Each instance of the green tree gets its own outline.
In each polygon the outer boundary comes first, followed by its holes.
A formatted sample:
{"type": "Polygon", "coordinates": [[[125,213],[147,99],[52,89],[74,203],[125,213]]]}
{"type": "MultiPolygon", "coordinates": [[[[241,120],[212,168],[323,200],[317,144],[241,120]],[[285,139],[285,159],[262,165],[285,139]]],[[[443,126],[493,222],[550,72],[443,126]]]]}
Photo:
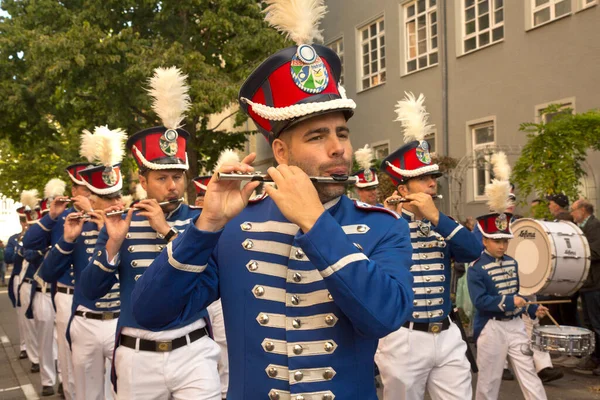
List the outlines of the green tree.
{"type": "MultiPolygon", "coordinates": [[[[48,179],[59,174],[66,165],[78,160],[77,148],[81,131],[99,125],[125,128],[129,134],[160,123],[150,108],[150,101],[145,90],[153,69],[159,66],[179,66],[187,75],[193,105],[183,126],[193,135],[189,144],[190,178],[203,169],[210,170],[222,148],[241,148],[245,139],[245,133],[232,134],[216,129],[208,129],[208,117],[223,110],[235,100],[240,86],[258,62],[284,45],[283,37],[263,22],[262,2],[258,0],[182,0],[178,1],[88,0],[38,0],[34,1],[2,0],[2,7],[11,17],[0,17],[0,136],[11,143],[2,153],[0,191],[13,199],[20,190],[34,186],[40,189],[48,179]]],[[[193,199],[193,187],[189,184],[189,192],[193,199]]]]}
{"type": "MultiPolygon", "coordinates": [[[[581,114],[572,114],[572,109],[561,109],[559,105],[552,105],[542,111],[542,116],[547,116],[539,123],[522,123],[519,130],[527,133],[528,142],[524,147],[513,171],[513,179],[523,199],[533,193],[541,197],[548,194],[564,193],[572,200],[579,196],[578,189],[579,181],[585,174],[582,164],[585,160],[589,150],[600,150],[600,110],[591,110],[581,114]],[[542,122],[547,118],[549,122],[542,122]]],[[[535,218],[542,218],[547,211],[546,207],[537,207],[535,211],[535,218]]]]}

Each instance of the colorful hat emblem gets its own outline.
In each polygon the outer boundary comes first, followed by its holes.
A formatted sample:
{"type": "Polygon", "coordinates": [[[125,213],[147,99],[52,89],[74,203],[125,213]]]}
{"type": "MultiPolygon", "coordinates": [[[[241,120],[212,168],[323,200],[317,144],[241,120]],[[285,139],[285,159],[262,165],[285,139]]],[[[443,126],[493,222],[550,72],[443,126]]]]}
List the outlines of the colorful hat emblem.
{"type": "Polygon", "coordinates": [[[364,171],[364,177],[366,182],[371,182],[374,180],[374,176],[373,172],[369,169],[368,169],[364,171]]]}
{"type": "Polygon", "coordinates": [[[420,141],[420,142],[416,149],[416,155],[419,160],[420,161],[424,164],[431,164],[431,156],[429,150],[429,146],[428,142],[424,141],[420,141]]]}
{"type": "Polygon", "coordinates": [[[178,150],[178,146],[177,142],[178,134],[176,130],[172,129],[168,129],[159,139],[159,145],[161,149],[167,156],[171,157],[176,155],[178,150]]]}
{"type": "Polygon", "coordinates": [[[498,230],[503,231],[507,229],[508,225],[508,221],[507,216],[505,213],[501,213],[497,218],[496,216],[495,225],[498,230]]]}
{"type": "Polygon", "coordinates": [[[301,45],[292,59],[291,64],[291,71],[294,82],[299,88],[306,92],[311,94],[320,93],[326,89],[329,82],[329,74],[325,65],[312,46],[308,45],[301,45]]]}
{"type": "Polygon", "coordinates": [[[115,167],[106,167],[102,173],[102,181],[108,186],[114,186],[117,182],[118,178],[117,173],[114,168],[115,167]]]}

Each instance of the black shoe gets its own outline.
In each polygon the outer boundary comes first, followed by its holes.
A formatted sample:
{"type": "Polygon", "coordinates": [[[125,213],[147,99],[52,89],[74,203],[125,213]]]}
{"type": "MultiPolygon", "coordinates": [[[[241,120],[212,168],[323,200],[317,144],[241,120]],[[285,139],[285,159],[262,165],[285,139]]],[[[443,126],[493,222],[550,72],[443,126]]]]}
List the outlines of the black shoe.
{"type": "Polygon", "coordinates": [[[515,378],[511,370],[507,369],[504,369],[503,372],[502,376],[502,380],[513,381],[515,378]]]}
{"type": "Polygon", "coordinates": [[[43,386],[42,391],[42,396],[51,396],[55,394],[55,392],[53,386],[43,386]]]}
{"type": "Polygon", "coordinates": [[[66,397],[64,395],[64,391],[62,382],[60,382],[58,386],[57,392],[62,398],[66,397]]]}
{"type": "Polygon", "coordinates": [[[19,355],[19,359],[24,359],[28,358],[27,354],[25,350],[21,350],[19,355]]]}
{"type": "Polygon", "coordinates": [[[543,369],[538,373],[538,377],[541,379],[542,383],[547,383],[561,378],[565,375],[564,374],[561,369],[548,367],[543,369]]]}
{"type": "Polygon", "coordinates": [[[30,368],[31,373],[38,373],[40,372],[40,368],[39,364],[35,363],[32,363],[31,366],[31,370],[30,368]]]}

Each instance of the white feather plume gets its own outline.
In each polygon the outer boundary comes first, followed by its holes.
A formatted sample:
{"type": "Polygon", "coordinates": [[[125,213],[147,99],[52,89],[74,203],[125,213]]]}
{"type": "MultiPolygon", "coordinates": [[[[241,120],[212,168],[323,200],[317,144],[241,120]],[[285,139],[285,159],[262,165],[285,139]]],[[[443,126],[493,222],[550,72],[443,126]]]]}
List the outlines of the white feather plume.
{"type": "Polygon", "coordinates": [[[228,149],[224,149],[220,154],[217,162],[215,166],[214,171],[218,171],[222,165],[227,164],[235,164],[240,162],[239,155],[234,150],[228,149]]]}
{"type": "Polygon", "coordinates": [[[64,195],[66,187],[66,183],[62,180],[57,178],[53,178],[45,185],[44,192],[44,198],[48,199],[64,195]]]}
{"type": "Polygon", "coordinates": [[[434,126],[429,124],[428,118],[429,116],[424,106],[425,97],[421,93],[418,98],[415,98],[414,94],[410,92],[405,92],[405,98],[397,103],[395,111],[397,115],[396,121],[401,122],[404,133],[404,142],[407,143],[414,141],[422,141],[425,137],[427,135],[433,132],[434,126]]]}
{"type": "Polygon", "coordinates": [[[40,200],[39,197],[39,193],[37,189],[34,189],[30,190],[26,190],[22,192],[20,200],[21,204],[30,210],[33,210],[37,208],[40,200]]]}
{"type": "Polygon", "coordinates": [[[89,163],[93,162],[95,158],[96,144],[96,137],[88,130],[84,129],[81,138],[80,151],[80,155],[88,160],[89,163]]]}
{"type": "Polygon", "coordinates": [[[498,213],[502,213],[508,208],[514,205],[512,200],[510,200],[511,187],[510,180],[511,168],[508,162],[506,154],[503,152],[497,152],[492,155],[490,162],[491,162],[494,175],[494,178],[491,183],[486,185],[485,190],[485,195],[489,198],[487,203],[491,211],[498,213]]]}
{"type": "Polygon", "coordinates": [[[320,21],[327,12],[327,8],[324,4],[324,0],[265,0],[268,5],[264,12],[266,13],[265,19],[272,27],[285,34],[287,38],[293,40],[297,45],[306,44],[311,44],[316,41],[323,42],[323,37],[319,25],[320,21]]]}
{"type": "Polygon", "coordinates": [[[135,199],[138,200],[142,200],[147,198],[147,193],[140,183],[137,183],[135,189],[135,199]]]}
{"type": "Polygon", "coordinates": [[[493,167],[493,173],[495,178],[502,181],[510,181],[511,169],[506,154],[503,152],[497,152],[492,155],[491,159],[491,163],[493,167]]]}
{"type": "Polygon", "coordinates": [[[133,201],[133,196],[131,195],[121,196],[121,202],[123,203],[123,207],[125,208],[129,208],[131,205],[133,201]]]}
{"type": "Polygon", "coordinates": [[[185,112],[190,109],[191,104],[190,97],[188,93],[189,87],[186,83],[187,75],[183,75],[180,69],[176,67],[168,68],[155,68],[154,75],[150,80],[150,86],[149,93],[153,100],[152,107],[161,120],[164,126],[168,129],[176,129],[181,127],[181,123],[185,117],[185,112]]]}
{"type": "Polygon", "coordinates": [[[356,161],[360,167],[360,168],[365,170],[370,169],[372,165],[372,161],[374,157],[373,149],[371,149],[368,144],[364,147],[357,150],[354,153],[356,161]]]}

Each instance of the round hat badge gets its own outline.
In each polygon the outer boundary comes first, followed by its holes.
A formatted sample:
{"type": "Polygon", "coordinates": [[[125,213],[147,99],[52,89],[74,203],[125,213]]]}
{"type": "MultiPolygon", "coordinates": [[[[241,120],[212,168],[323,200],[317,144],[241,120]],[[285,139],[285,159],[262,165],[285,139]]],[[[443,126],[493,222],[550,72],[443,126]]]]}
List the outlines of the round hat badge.
{"type": "Polygon", "coordinates": [[[117,174],[114,168],[115,167],[107,167],[102,173],[102,179],[104,183],[108,186],[114,186],[117,182],[117,174]]]}
{"type": "Polygon", "coordinates": [[[291,74],[295,84],[302,90],[308,93],[321,93],[327,86],[329,82],[329,74],[325,65],[313,47],[309,45],[300,45],[297,50],[291,61],[291,74]]]}
{"type": "Polygon", "coordinates": [[[496,228],[501,231],[505,231],[508,227],[508,219],[506,214],[502,213],[496,218],[495,223],[496,228]]]}
{"type": "Polygon", "coordinates": [[[429,164],[432,162],[431,157],[429,150],[429,144],[425,141],[421,141],[417,147],[416,150],[416,155],[419,160],[420,161],[424,164],[429,164]]]}
{"type": "Polygon", "coordinates": [[[365,169],[364,172],[364,177],[366,182],[372,182],[374,177],[373,172],[369,169],[365,169]]]}
{"type": "Polygon", "coordinates": [[[178,150],[178,146],[177,142],[178,134],[176,130],[172,129],[168,129],[159,139],[159,144],[162,151],[168,156],[175,156],[178,150]]]}

